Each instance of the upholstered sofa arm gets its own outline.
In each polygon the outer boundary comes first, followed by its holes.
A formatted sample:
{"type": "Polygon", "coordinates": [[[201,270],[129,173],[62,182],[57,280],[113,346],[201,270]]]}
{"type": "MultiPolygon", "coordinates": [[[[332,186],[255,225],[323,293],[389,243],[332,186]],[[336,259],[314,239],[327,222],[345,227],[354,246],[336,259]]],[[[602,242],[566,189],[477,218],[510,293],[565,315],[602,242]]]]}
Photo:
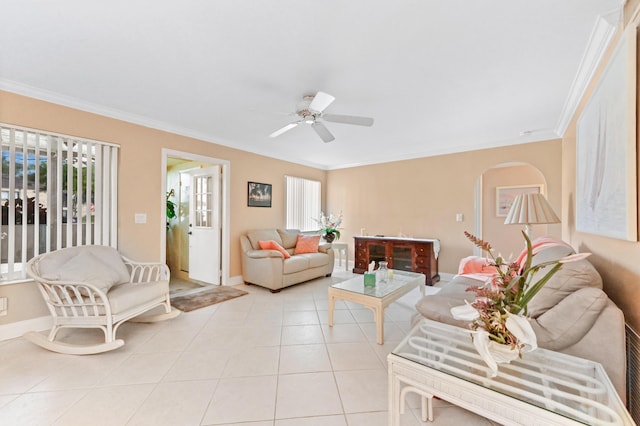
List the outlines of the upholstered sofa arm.
{"type": "Polygon", "coordinates": [[[322,243],[324,244],[320,244],[318,248],[318,252],[324,253],[328,253],[331,249],[331,244],[326,244],[322,243]]]}
{"type": "Polygon", "coordinates": [[[599,288],[587,287],[570,294],[552,308],[536,318],[531,320],[531,324],[537,337],[539,346],[553,350],[561,350],[576,343],[584,337],[591,329],[607,304],[609,297],[599,288]]]}

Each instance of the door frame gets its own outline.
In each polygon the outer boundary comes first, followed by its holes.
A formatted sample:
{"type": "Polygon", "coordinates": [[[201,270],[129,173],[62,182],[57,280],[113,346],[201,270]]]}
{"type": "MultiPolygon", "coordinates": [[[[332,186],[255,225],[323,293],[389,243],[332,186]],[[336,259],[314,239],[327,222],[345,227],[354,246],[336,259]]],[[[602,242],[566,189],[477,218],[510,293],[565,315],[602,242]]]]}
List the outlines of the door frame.
{"type": "Polygon", "coordinates": [[[229,255],[230,237],[230,161],[196,154],[164,148],[162,148],[161,169],[161,193],[160,193],[162,209],[161,210],[160,233],[161,237],[160,254],[161,263],[166,263],[166,207],[165,209],[167,186],[167,160],[169,157],[212,164],[213,165],[220,165],[222,170],[221,193],[221,256],[220,261],[221,285],[229,285],[229,275],[230,259],[229,255]]]}

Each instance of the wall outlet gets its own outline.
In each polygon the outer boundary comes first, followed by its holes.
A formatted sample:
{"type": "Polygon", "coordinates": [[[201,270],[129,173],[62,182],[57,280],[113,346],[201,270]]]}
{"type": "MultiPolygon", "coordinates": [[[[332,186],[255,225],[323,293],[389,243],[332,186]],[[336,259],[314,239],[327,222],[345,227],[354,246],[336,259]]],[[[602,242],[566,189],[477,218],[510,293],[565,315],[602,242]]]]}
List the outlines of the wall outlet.
{"type": "Polygon", "coordinates": [[[461,213],[457,213],[456,216],[456,222],[463,222],[464,218],[463,214],[461,213]]]}
{"type": "Polygon", "coordinates": [[[0,316],[4,316],[8,314],[8,298],[6,297],[0,297],[0,316]]]}

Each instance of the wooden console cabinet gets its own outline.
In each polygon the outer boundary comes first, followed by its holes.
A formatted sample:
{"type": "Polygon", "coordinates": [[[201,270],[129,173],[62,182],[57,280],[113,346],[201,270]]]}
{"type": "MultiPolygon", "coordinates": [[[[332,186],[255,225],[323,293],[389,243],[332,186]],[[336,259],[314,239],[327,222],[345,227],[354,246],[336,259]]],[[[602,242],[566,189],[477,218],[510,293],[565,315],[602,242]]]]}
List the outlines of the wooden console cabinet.
{"type": "Polygon", "coordinates": [[[371,261],[375,261],[377,266],[378,261],[387,261],[390,269],[402,270],[426,274],[426,285],[432,285],[440,279],[438,271],[438,254],[440,247],[440,241],[435,239],[401,238],[364,236],[362,237],[354,237],[355,266],[352,272],[361,274],[366,271],[371,261]]]}

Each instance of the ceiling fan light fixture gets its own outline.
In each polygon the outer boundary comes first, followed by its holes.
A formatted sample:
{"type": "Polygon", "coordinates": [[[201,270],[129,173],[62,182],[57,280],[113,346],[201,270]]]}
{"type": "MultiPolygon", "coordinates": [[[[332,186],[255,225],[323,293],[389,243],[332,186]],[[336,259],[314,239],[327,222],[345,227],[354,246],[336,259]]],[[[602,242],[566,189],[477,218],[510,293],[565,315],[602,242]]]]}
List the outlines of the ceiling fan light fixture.
{"type": "Polygon", "coordinates": [[[324,110],[335,100],[334,96],[319,91],[314,95],[304,95],[302,101],[298,103],[295,113],[300,118],[297,122],[291,123],[276,131],[268,136],[272,138],[276,137],[286,132],[299,124],[307,124],[311,126],[324,142],[329,142],[335,139],[335,138],[322,122],[323,120],[346,124],[351,124],[363,126],[373,126],[373,118],[335,114],[325,114],[324,110]]]}

